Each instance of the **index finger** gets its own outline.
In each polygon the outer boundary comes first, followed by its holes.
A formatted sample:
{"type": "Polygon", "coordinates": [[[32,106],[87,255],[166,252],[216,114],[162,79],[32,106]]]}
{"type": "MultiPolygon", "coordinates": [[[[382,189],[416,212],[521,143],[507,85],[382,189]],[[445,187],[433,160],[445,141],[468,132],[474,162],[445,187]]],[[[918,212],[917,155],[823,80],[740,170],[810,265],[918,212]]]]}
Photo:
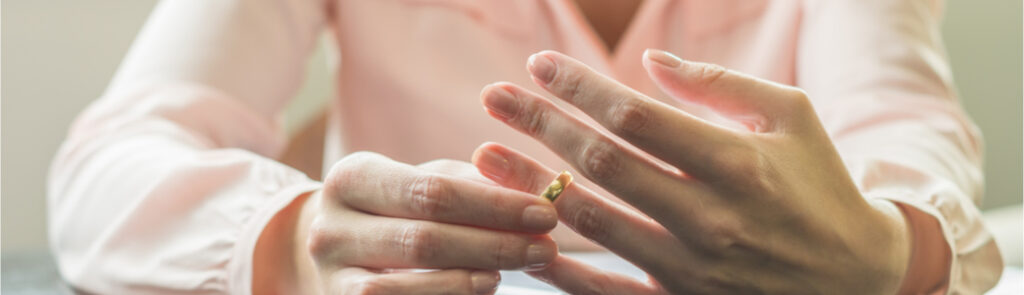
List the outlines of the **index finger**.
{"type": "Polygon", "coordinates": [[[642,94],[596,71],[576,60],[555,51],[542,51],[530,57],[528,67],[536,83],[558,97],[577,107],[608,130],[648,153],[696,177],[709,174],[717,170],[714,165],[709,165],[706,160],[723,147],[733,146],[740,142],[735,132],[708,122],[642,94]]]}
{"type": "Polygon", "coordinates": [[[434,221],[512,231],[535,233],[546,233],[557,225],[557,215],[552,205],[547,201],[526,193],[455,176],[434,173],[388,159],[382,156],[368,153],[364,156],[344,160],[337,165],[338,172],[332,171],[328,187],[342,203],[353,208],[379,215],[394,217],[434,221]]]}

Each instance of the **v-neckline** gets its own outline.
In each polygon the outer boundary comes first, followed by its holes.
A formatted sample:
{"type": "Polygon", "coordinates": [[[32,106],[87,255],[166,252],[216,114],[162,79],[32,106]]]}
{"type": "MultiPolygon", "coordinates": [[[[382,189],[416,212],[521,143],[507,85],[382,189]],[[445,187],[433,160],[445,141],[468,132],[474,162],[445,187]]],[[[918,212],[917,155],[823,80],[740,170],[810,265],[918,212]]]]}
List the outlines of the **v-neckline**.
{"type": "Polygon", "coordinates": [[[636,38],[638,23],[642,21],[641,19],[651,13],[647,11],[655,7],[652,3],[660,0],[643,0],[636,9],[627,24],[625,29],[614,45],[610,49],[605,43],[588,18],[584,15],[582,10],[574,0],[562,0],[563,3],[571,15],[570,17],[574,19],[574,23],[578,24],[576,29],[582,33],[591,45],[598,53],[609,68],[612,68],[618,59],[618,55],[624,51],[624,47],[632,43],[631,41],[636,38]]]}

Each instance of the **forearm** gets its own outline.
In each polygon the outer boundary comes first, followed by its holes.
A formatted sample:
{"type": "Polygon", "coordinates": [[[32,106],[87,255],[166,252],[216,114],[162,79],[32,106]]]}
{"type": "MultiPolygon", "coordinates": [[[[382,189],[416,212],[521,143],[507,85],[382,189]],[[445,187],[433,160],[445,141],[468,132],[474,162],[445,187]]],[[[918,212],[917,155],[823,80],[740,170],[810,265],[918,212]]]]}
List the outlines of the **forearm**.
{"type": "Polygon", "coordinates": [[[54,161],[48,181],[50,236],[62,275],[77,288],[98,293],[137,293],[144,289],[169,293],[248,291],[249,287],[235,289],[234,284],[251,284],[251,251],[267,220],[296,196],[316,188],[318,184],[301,173],[261,155],[237,148],[244,146],[263,151],[276,150],[274,133],[268,124],[219,93],[198,85],[168,84],[134,92],[122,92],[97,102],[78,119],[54,161]],[[210,124],[205,113],[215,113],[225,121],[220,124],[210,124]],[[148,273],[142,275],[128,270],[136,269],[145,264],[148,273]]]}

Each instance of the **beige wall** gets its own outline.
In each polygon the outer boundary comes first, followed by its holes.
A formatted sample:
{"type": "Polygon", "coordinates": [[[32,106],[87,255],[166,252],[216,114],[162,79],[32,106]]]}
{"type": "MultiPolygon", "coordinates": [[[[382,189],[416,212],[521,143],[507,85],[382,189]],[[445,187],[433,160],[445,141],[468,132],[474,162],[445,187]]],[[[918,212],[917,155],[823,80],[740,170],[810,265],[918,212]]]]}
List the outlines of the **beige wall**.
{"type": "MultiPolygon", "coordinates": [[[[2,136],[2,243],[4,251],[45,246],[45,204],[44,181],[48,165],[72,118],[90,101],[100,94],[155,1],[151,0],[89,0],[67,1],[41,0],[3,0],[2,17],[2,87],[0,91],[3,101],[0,129],[2,136]]],[[[988,191],[985,207],[1021,203],[1021,140],[1022,80],[1021,65],[1022,9],[1020,0],[948,0],[947,23],[944,31],[965,106],[981,126],[986,136],[988,191]]],[[[318,107],[330,90],[321,54],[311,60],[310,79],[296,103],[289,109],[290,127],[318,107]]]]}
{"type": "Polygon", "coordinates": [[[982,129],[986,140],[986,168],[987,191],[983,207],[988,208],[1021,202],[1022,198],[1022,115],[1022,38],[1022,0],[947,0],[947,8],[944,35],[963,105],[982,129]]]}

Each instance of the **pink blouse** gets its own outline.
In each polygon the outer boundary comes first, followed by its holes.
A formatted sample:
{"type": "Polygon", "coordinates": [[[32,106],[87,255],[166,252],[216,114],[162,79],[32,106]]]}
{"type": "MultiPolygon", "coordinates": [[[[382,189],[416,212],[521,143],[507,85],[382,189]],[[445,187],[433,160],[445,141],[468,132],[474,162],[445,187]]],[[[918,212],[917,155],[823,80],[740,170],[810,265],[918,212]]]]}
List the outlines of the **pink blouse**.
{"type": "Polygon", "coordinates": [[[976,206],[982,198],[981,137],[958,104],[939,32],[941,1],[843,0],[646,0],[613,54],[606,50],[572,0],[481,1],[477,0],[178,0],[159,3],[104,95],[79,116],[54,161],[48,183],[50,241],[64,278],[81,289],[102,294],[164,294],[251,293],[253,248],[267,221],[299,195],[321,186],[300,172],[274,160],[287,142],[279,116],[302,82],[305,64],[321,33],[328,31],[338,49],[334,62],[338,94],[330,106],[324,168],[352,151],[369,150],[412,164],[439,158],[468,159],[473,149],[485,140],[507,143],[557,168],[568,166],[540,144],[484,115],[477,94],[485,84],[502,80],[532,86],[524,67],[528,55],[543,49],[559,50],[646,94],[713,120],[709,111],[673,101],[655,87],[641,68],[641,52],[647,48],[665,49],[689,60],[709,62],[806,90],[865,197],[892,200],[938,219],[952,256],[947,293],[978,294],[994,285],[1002,269],[1001,258],[976,206]]]}

